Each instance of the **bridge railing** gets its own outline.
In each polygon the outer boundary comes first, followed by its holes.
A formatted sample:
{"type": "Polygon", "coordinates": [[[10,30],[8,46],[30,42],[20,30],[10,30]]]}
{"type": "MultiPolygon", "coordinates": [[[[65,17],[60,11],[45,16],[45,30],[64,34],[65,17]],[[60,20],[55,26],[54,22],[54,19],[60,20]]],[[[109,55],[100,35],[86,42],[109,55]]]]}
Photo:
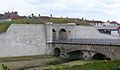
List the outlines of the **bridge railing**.
{"type": "Polygon", "coordinates": [[[86,44],[98,44],[111,45],[120,45],[120,39],[85,39],[79,38],[75,39],[74,37],[74,39],[60,40],[56,40],[52,42],[55,43],[73,43],[86,44]]]}

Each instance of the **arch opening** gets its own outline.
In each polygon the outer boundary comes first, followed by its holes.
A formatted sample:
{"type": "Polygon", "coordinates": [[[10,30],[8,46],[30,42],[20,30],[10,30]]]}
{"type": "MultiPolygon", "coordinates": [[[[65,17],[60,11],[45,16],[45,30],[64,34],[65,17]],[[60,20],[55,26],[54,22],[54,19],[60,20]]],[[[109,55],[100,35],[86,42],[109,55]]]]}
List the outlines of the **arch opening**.
{"type": "Polygon", "coordinates": [[[59,32],[59,39],[62,40],[67,40],[67,31],[65,29],[61,29],[59,32]]]}
{"type": "Polygon", "coordinates": [[[60,50],[59,48],[55,48],[54,51],[54,55],[56,56],[60,56],[61,51],[60,50]]]}
{"type": "Polygon", "coordinates": [[[107,57],[103,54],[99,53],[96,53],[93,57],[94,60],[111,60],[111,59],[107,57]]]}
{"type": "Polygon", "coordinates": [[[54,42],[56,39],[56,33],[55,29],[52,29],[52,38],[54,42]]]}
{"type": "Polygon", "coordinates": [[[67,53],[69,57],[70,60],[77,60],[84,59],[83,56],[83,52],[79,50],[75,51],[74,51],[67,53]]]}

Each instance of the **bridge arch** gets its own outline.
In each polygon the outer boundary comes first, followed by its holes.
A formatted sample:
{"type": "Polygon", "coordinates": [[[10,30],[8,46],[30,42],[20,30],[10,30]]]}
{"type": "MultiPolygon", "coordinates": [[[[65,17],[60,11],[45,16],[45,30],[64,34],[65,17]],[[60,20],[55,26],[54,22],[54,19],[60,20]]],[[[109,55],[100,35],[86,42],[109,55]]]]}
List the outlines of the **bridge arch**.
{"type": "Polygon", "coordinates": [[[59,39],[62,40],[67,40],[67,31],[64,29],[60,29],[59,34],[59,39]]]}
{"type": "Polygon", "coordinates": [[[89,50],[85,50],[79,49],[81,50],[78,49],[76,50],[72,50],[68,52],[66,52],[68,55],[70,59],[86,59],[84,60],[88,59],[99,60],[111,60],[111,58],[104,53],[103,53],[99,51],[95,52],[97,51],[89,50]]]}
{"type": "Polygon", "coordinates": [[[60,56],[61,50],[59,48],[55,48],[54,51],[54,55],[56,56],[60,56]]]}
{"type": "Polygon", "coordinates": [[[52,29],[52,38],[54,42],[56,39],[56,30],[54,29],[52,29]]]}

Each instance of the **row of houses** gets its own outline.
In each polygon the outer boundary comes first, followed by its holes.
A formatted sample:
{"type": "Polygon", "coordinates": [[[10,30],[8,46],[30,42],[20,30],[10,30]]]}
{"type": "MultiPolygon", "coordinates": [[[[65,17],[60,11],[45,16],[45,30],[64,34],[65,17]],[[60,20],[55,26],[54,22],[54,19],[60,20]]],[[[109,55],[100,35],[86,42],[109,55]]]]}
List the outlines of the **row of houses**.
{"type": "Polygon", "coordinates": [[[32,14],[28,16],[22,16],[18,15],[18,12],[17,11],[13,12],[14,11],[10,12],[9,11],[7,12],[3,13],[5,14],[0,14],[0,19],[13,19],[26,18],[32,18],[39,19],[48,20],[52,17],[52,13],[50,16],[42,16],[39,14],[38,16],[34,16],[34,14],[32,14]]]}
{"type": "Polygon", "coordinates": [[[11,19],[20,18],[20,15],[19,17],[18,12],[14,11],[16,12],[8,12],[10,11],[3,13],[5,14],[0,14],[0,19],[11,19]]]}

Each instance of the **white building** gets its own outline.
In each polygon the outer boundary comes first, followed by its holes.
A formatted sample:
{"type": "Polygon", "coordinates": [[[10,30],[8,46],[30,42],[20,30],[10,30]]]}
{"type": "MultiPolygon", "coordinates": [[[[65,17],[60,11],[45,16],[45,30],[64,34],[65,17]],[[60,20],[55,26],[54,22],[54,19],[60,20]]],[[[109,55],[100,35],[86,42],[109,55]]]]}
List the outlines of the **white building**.
{"type": "Polygon", "coordinates": [[[120,26],[117,24],[112,23],[108,22],[104,23],[98,23],[95,25],[96,29],[98,29],[99,32],[112,35],[115,36],[119,36],[119,32],[120,26]]]}

